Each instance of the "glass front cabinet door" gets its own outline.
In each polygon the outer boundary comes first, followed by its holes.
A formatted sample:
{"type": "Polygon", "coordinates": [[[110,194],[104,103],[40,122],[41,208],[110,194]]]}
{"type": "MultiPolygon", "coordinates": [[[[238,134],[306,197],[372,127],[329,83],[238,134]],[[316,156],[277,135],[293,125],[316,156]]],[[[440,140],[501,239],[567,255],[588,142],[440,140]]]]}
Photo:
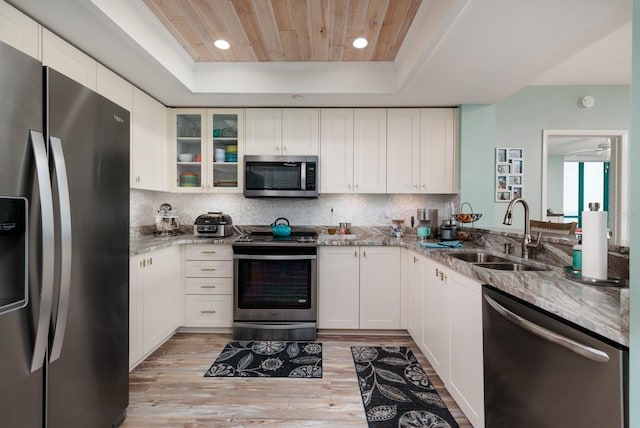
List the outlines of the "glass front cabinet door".
{"type": "Polygon", "coordinates": [[[175,150],[174,163],[171,168],[175,173],[174,191],[182,192],[242,193],[242,174],[241,170],[244,127],[244,113],[242,109],[174,109],[175,138],[173,146],[175,150]]]}
{"type": "Polygon", "coordinates": [[[208,109],[207,113],[208,121],[208,133],[209,162],[207,168],[208,181],[213,192],[242,193],[242,159],[244,136],[244,111],[240,109],[208,109]]]}

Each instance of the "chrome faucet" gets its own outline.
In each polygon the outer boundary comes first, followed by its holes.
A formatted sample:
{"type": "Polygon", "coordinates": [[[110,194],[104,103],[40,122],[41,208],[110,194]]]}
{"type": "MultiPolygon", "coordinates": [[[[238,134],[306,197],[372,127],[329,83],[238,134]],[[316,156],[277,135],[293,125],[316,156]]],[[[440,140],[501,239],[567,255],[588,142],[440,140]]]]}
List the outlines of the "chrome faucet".
{"type": "Polygon", "coordinates": [[[528,203],[522,198],[518,197],[511,200],[508,206],[504,217],[503,224],[508,225],[512,225],[512,213],[514,208],[517,203],[521,203],[523,205],[525,217],[524,222],[524,236],[522,242],[522,258],[528,259],[530,254],[530,249],[536,248],[539,245],[541,233],[539,233],[536,242],[532,243],[530,231],[530,220],[528,203]]]}

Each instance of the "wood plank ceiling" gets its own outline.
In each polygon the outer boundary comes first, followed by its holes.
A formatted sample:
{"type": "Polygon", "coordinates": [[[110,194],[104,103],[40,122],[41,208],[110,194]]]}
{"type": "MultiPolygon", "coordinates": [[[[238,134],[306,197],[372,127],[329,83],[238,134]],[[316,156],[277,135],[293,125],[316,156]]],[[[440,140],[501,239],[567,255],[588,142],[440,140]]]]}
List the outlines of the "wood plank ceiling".
{"type": "Polygon", "coordinates": [[[394,61],[422,0],[143,0],[147,6],[178,41],[196,62],[288,62],[311,61],[394,61]],[[356,37],[366,37],[370,43],[363,49],[355,49],[351,44],[356,37]],[[215,49],[213,42],[217,39],[227,40],[231,45],[230,50],[215,49]]]}

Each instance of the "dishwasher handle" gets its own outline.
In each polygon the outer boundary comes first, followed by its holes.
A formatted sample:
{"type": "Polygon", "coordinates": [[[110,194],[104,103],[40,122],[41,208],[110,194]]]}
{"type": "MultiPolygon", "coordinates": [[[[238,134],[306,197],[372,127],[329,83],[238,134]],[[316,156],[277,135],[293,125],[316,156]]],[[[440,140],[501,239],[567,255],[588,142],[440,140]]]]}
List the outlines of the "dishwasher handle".
{"type": "Polygon", "coordinates": [[[489,296],[483,295],[486,301],[495,311],[514,324],[546,340],[559,345],[593,361],[601,363],[606,363],[610,359],[607,353],[592,347],[580,343],[544,328],[510,311],[502,306],[489,296]]]}

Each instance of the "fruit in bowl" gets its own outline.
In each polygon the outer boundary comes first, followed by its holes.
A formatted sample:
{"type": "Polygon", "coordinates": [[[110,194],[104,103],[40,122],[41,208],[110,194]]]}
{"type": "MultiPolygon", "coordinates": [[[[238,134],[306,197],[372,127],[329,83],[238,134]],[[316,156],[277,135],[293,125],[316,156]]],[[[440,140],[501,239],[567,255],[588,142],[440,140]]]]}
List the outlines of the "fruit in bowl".
{"type": "Polygon", "coordinates": [[[475,213],[462,213],[460,214],[455,214],[455,218],[462,223],[469,223],[477,221],[482,215],[483,214],[475,213]]]}

